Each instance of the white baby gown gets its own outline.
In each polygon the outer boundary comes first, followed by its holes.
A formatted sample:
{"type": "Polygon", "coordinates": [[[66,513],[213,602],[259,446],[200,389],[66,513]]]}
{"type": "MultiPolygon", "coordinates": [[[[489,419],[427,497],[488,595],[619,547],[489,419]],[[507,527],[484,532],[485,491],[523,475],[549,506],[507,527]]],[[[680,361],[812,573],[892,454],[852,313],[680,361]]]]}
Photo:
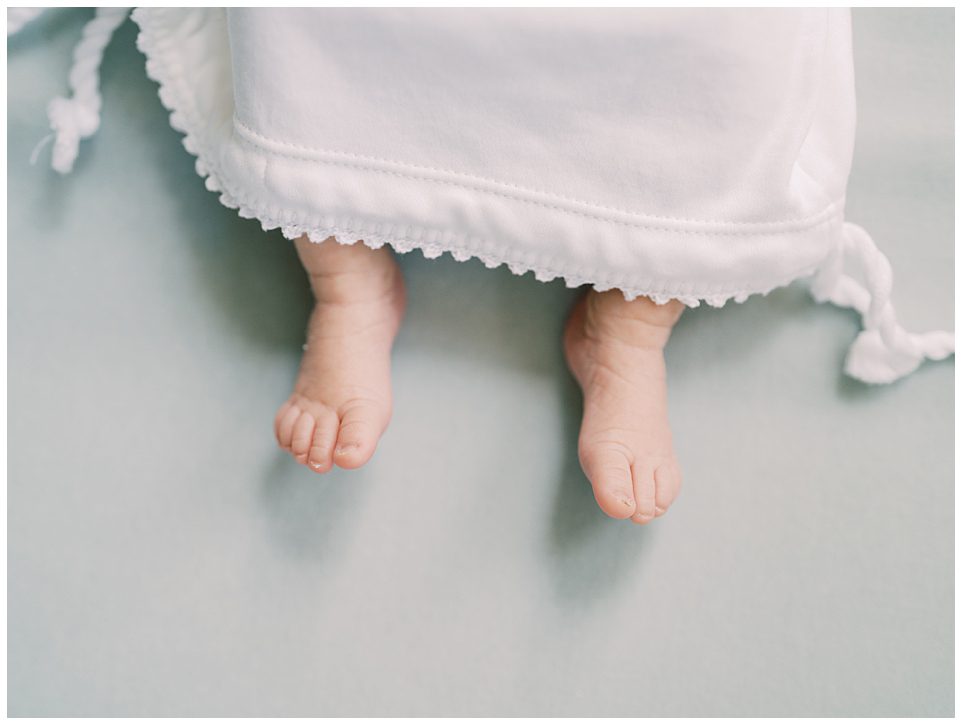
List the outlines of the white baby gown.
{"type": "MultiPolygon", "coordinates": [[[[219,192],[222,203],[287,236],[420,250],[429,258],[448,251],[456,260],[475,258],[541,279],[622,291],[626,296],[722,305],[808,277],[814,297],[860,310],[864,328],[850,350],[845,371],[866,382],[889,382],[914,370],[925,357],[943,359],[954,351],[954,335],[944,332],[911,335],[899,326],[889,300],[892,271],[865,231],[844,221],[845,194],[854,144],[855,106],[849,10],[839,9],[525,9],[206,9],[139,8],[133,14],[150,77],[160,83],[160,95],[209,189],[219,192]]],[[[51,107],[55,166],[67,171],[90,122],[78,131],[69,114],[51,107]]],[[[120,10],[105,10],[90,25],[86,40],[110,33],[120,10]]],[[[82,119],[84,84],[72,76],[74,115],[82,119]]]]}

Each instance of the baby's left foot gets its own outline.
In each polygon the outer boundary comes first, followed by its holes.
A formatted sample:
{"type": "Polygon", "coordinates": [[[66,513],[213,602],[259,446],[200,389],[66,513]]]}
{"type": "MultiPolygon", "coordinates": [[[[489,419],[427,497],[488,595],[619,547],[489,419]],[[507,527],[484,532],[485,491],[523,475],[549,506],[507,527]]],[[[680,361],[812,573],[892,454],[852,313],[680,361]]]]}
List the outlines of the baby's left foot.
{"type": "Polygon", "coordinates": [[[566,325],[565,348],[568,364],[584,393],[584,410],[579,442],[579,458],[586,475],[590,480],[599,506],[608,516],[644,524],[663,514],[676,497],[681,485],[681,475],[673,450],[667,412],[666,376],[663,349],[684,306],[676,300],[661,306],[644,297],[627,303],[619,290],[600,293],[591,291],[577,303],[566,325]]]}

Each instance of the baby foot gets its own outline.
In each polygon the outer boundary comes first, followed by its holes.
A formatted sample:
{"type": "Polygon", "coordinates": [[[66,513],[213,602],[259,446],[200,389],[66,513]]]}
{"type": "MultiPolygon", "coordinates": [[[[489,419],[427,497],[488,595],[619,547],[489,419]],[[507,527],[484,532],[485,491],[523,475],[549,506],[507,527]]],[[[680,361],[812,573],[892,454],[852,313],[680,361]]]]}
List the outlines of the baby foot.
{"type": "Polygon", "coordinates": [[[676,300],[660,306],[645,297],[627,303],[619,290],[600,293],[591,291],[576,304],[566,325],[564,341],[568,365],[583,390],[584,410],[578,446],[580,463],[592,485],[598,505],[608,516],[644,524],[664,513],[679,493],[681,476],[673,451],[667,412],[666,376],[663,349],[684,306],[676,300]]]}
{"type": "Polygon", "coordinates": [[[358,468],[370,459],[391,415],[390,352],[404,311],[405,295],[401,274],[388,247],[373,250],[360,243],[344,246],[331,239],[317,245],[303,236],[295,243],[302,262],[309,275],[316,302],[308,324],[307,343],[292,396],[279,408],[274,422],[278,444],[299,462],[322,474],[336,465],[342,468],[358,468]]]}

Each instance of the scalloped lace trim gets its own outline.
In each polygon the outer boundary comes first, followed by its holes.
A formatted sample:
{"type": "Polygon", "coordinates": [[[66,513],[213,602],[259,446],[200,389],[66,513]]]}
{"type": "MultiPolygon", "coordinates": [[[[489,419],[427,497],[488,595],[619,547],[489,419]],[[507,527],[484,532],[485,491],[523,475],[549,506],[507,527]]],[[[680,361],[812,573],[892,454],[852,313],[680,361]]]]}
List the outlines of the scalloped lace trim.
{"type": "Polygon", "coordinates": [[[509,248],[502,247],[496,254],[469,247],[464,242],[475,240],[467,235],[419,228],[412,234],[410,225],[395,231],[395,226],[346,218],[335,222],[295,220],[287,210],[273,210],[259,201],[245,199],[245,194],[229,189],[201,138],[192,130],[198,128],[187,111],[194,107],[188,98],[178,94],[177,81],[167,73],[168,63],[157,61],[166,56],[166,49],[154,33],[153,22],[138,9],[132,14],[140,29],[136,45],[146,57],[146,74],[158,84],[160,101],[169,112],[171,126],[184,135],[182,142],[187,151],[196,157],[195,170],[204,179],[207,190],[219,192],[219,201],[228,208],[237,210],[241,217],[258,220],[265,231],[280,229],[285,238],[294,239],[304,236],[317,243],[332,239],[341,244],[362,243],[375,250],[386,244],[402,255],[417,248],[430,260],[448,252],[457,261],[480,260],[488,269],[506,265],[511,272],[519,276],[531,272],[537,280],[545,283],[561,278],[570,289],[589,284],[597,291],[620,290],[629,301],[641,296],[648,297],[659,305],[675,299],[690,307],[698,307],[702,301],[719,308],[730,300],[741,303],[754,294],[765,295],[796,280],[814,275],[820,263],[759,289],[696,290],[668,289],[652,280],[639,282],[603,280],[598,282],[573,271],[512,256],[509,248]]]}

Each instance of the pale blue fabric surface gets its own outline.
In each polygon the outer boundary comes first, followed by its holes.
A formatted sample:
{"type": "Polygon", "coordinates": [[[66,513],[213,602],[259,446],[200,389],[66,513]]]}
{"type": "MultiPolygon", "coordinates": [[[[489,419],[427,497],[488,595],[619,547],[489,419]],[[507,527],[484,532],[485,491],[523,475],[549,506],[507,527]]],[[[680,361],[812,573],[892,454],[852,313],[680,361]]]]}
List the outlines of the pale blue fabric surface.
{"type": "MultiPolygon", "coordinates": [[[[726,308],[688,311],[677,329],[669,351],[671,413],[686,484],[670,515],[644,529],[608,520],[597,510],[574,454],[581,403],[561,357],[559,333],[574,291],[470,263],[402,257],[410,295],[409,314],[395,349],[395,419],[369,467],[319,478],[275,449],[270,425],[296,370],[310,296],[291,244],[226,210],[205,190],[144,73],[132,23],[125,24],[106,56],[104,124],[67,179],[27,160],[43,134],[45,102],[65,90],[71,48],[89,11],[57,11],[9,45],[9,277],[8,696],[11,715],[951,715],[953,711],[953,361],[929,365],[893,387],[870,388],[841,377],[842,356],[859,328],[853,313],[813,304],[800,285],[726,308]]],[[[895,268],[894,303],[908,330],[953,327],[953,11],[856,10],[854,17],[860,127],[847,216],[870,230],[895,268]]]]}

